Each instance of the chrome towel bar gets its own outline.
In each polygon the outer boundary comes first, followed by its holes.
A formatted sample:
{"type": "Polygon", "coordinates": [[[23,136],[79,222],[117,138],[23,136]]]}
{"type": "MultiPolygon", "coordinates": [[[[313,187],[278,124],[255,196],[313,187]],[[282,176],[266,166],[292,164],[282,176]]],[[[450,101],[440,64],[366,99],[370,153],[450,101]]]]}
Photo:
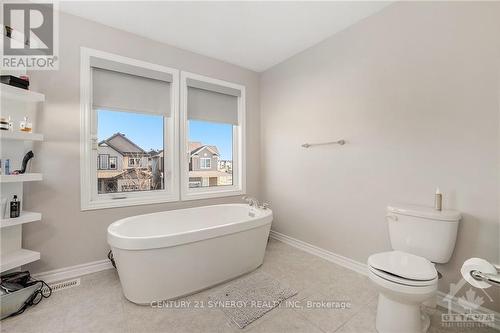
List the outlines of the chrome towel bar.
{"type": "Polygon", "coordinates": [[[306,143],[302,144],[302,147],[307,148],[309,148],[315,146],[331,145],[335,144],[342,145],[346,144],[346,141],[342,139],[341,140],[328,142],[318,143],[306,143]]]}

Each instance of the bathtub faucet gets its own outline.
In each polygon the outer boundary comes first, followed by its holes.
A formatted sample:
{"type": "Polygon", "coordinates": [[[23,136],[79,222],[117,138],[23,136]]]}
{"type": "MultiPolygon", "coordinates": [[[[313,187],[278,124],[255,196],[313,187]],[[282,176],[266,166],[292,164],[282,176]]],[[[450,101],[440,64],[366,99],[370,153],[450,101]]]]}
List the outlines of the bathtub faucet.
{"type": "Polygon", "coordinates": [[[242,199],[246,201],[250,206],[251,207],[259,208],[264,209],[268,209],[270,205],[268,203],[264,203],[260,204],[258,200],[256,198],[248,196],[243,196],[242,199]]]}
{"type": "Polygon", "coordinates": [[[251,207],[255,207],[258,208],[260,206],[259,202],[256,198],[248,196],[243,196],[242,199],[248,203],[251,207]]]}

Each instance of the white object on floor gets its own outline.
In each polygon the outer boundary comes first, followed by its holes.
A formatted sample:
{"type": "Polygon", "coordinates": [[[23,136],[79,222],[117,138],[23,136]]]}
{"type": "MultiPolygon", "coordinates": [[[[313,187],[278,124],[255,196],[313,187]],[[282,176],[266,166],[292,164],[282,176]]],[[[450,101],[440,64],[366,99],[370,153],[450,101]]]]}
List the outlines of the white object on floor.
{"type": "Polygon", "coordinates": [[[252,271],[262,264],[273,216],[271,209],[258,209],[242,204],[225,204],[162,212],[126,218],[112,223],[108,228],[108,242],[111,246],[125,297],[134,303],[143,304],[176,298],[202,290],[252,271]]]}
{"type": "Polygon", "coordinates": [[[379,292],[376,322],[376,328],[379,333],[395,333],[399,332],[414,333],[426,332],[429,326],[429,318],[421,312],[420,307],[424,302],[434,298],[437,291],[438,275],[432,262],[445,263],[450,259],[454,249],[459,221],[461,217],[460,213],[453,211],[436,211],[432,208],[403,205],[387,207],[387,219],[392,247],[394,251],[373,254],[368,258],[369,278],[375,285],[379,292]]]}

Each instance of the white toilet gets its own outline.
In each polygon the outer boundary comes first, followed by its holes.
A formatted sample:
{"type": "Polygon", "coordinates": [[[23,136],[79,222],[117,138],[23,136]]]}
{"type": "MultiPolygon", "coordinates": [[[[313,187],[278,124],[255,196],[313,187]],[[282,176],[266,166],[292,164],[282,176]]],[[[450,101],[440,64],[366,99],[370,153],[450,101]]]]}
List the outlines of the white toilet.
{"type": "Polygon", "coordinates": [[[448,210],[438,211],[428,207],[405,205],[387,206],[387,219],[391,244],[394,251],[373,254],[368,258],[369,276],[379,291],[379,295],[376,322],[376,328],[379,333],[419,333],[426,332],[429,326],[429,317],[421,313],[420,306],[427,301],[433,302],[437,290],[438,274],[433,263],[445,263],[449,261],[455,246],[458,224],[461,217],[460,212],[448,210]]]}

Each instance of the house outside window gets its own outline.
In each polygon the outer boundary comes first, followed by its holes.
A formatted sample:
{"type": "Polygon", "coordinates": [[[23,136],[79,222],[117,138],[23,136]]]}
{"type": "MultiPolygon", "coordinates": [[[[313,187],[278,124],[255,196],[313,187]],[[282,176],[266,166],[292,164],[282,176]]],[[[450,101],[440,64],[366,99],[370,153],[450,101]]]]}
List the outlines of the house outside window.
{"type": "MultiPolygon", "coordinates": [[[[146,191],[163,189],[162,175],[165,171],[154,167],[151,163],[151,154],[127,137],[125,134],[118,132],[98,143],[98,151],[100,158],[101,166],[105,160],[109,167],[101,167],[101,171],[98,174],[98,192],[102,194],[139,191],[146,191]],[[115,155],[113,158],[108,155],[102,154],[104,152],[115,155]]],[[[127,119],[128,114],[125,113],[121,118],[127,119]]],[[[162,138],[162,129],[158,135],[162,138]]],[[[162,122],[163,118],[156,121],[162,122]]]]}

